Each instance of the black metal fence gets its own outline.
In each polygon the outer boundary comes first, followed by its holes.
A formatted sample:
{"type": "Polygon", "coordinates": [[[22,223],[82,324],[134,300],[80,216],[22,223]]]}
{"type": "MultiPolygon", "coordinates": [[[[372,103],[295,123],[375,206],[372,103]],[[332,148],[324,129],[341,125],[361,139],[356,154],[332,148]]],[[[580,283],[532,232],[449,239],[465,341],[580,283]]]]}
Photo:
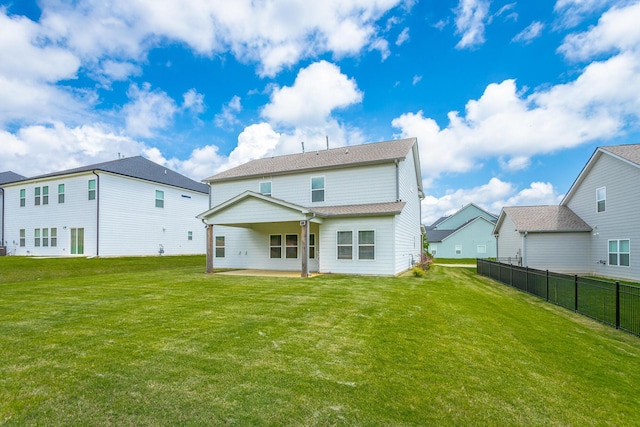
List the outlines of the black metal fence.
{"type": "Polygon", "coordinates": [[[477,259],[477,273],[483,275],[523,291],[540,297],[554,304],[561,306],[635,335],[640,336],[640,287],[621,283],[617,281],[609,281],[585,277],[573,276],[534,269],[482,259],[477,259]]]}

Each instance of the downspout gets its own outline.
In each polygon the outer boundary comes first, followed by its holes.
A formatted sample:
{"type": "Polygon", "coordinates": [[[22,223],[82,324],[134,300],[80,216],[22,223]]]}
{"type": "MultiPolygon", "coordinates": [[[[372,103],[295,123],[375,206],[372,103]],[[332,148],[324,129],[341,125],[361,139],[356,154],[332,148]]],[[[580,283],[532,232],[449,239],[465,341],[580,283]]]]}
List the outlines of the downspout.
{"type": "Polygon", "coordinates": [[[99,239],[100,231],[99,227],[100,223],[99,223],[100,193],[100,181],[99,176],[95,170],[91,172],[97,177],[96,186],[96,257],[99,257],[99,239]]]}
{"type": "Polygon", "coordinates": [[[526,259],[526,238],[528,234],[528,233],[526,230],[523,235],[523,242],[522,261],[522,267],[526,267],[527,266],[526,259]]]}
{"type": "Polygon", "coordinates": [[[0,226],[0,246],[5,246],[4,241],[4,232],[5,214],[5,210],[4,206],[5,204],[4,197],[5,193],[3,188],[0,188],[0,193],[1,191],[2,196],[0,199],[0,201],[2,201],[1,213],[0,214],[2,220],[0,226]]]}

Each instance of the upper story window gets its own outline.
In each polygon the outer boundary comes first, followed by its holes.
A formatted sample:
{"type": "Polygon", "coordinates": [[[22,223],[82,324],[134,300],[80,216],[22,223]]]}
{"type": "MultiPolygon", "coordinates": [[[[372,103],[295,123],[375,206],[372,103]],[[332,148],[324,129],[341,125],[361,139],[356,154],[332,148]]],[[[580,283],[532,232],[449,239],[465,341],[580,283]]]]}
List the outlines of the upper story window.
{"type": "Polygon", "coordinates": [[[88,181],[88,200],[95,200],[96,198],[96,180],[94,179],[92,179],[88,181]]]}
{"type": "Polygon", "coordinates": [[[42,189],[42,203],[43,205],[47,205],[49,201],[49,187],[47,186],[43,186],[42,189]]]}
{"type": "Polygon", "coordinates": [[[165,207],[164,206],[164,191],[158,190],[156,190],[155,193],[155,206],[161,208],[165,207]]]}
{"type": "Polygon", "coordinates": [[[325,199],[325,181],[324,177],[311,177],[311,186],[312,202],[323,202],[325,199]]]}
{"type": "Polygon", "coordinates": [[[41,188],[39,187],[35,187],[34,192],[34,205],[38,206],[39,205],[41,204],[41,188]]]}
{"type": "Polygon", "coordinates": [[[259,189],[261,194],[268,196],[272,196],[272,182],[270,181],[263,181],[265,182],[260,182],[259,189]]]}
{"type": "Polygon", "coordinates": [[[58,202],[59,204],[64,203],[65,199],[65,184],[59,184],[58,187],[58,202]]]}
{"type": "Polygon", "coordinates": [[[597,212],[604,212],[606,208],[606,187],[601,187],[596,190],[596,194],[597,212]]]}
{"type": "Polygon", "coordinates": [[[20,189],[20,207],[25,207],[26,205],[26,189],[20,189]]]}

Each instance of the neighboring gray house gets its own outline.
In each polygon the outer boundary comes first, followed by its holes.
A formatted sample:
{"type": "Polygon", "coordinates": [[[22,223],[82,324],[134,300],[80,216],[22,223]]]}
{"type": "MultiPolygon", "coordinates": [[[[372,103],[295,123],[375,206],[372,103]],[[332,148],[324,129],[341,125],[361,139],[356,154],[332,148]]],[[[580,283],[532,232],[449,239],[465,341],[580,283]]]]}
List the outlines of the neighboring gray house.
{"type": "Polygon", "coordinates": [[[5,232],[4,221],[5,215],[4,192],[4,185],[11,182],[20,180],[26,178],[23,176],[18,174],[11,171],[5,172],[0,172],[0,247],[3,247],[0,250],[0,254],[6,254],[6,246],[8,242],[5,239],[5,232]]]}
{"type": "Polygon", "coordinates": [[[198,215],[208,226],[207,271],[211,272],[214,268],[243,268],[300,271],[304,278],[311,272],[380,275],[394,275],[406,270],[421,258],[422,244],[420,201],[424,197],[417,139],[404,139],[258,159],[220,173],[204,180],[210,185],[210,209],[198,215]]]}
{"type": "Polygon", "coordinates": [[[498,241],[498,256],[502,259],[520,254],[524,266],[566,273],[589,274],[640,281],[640,223],[637,216],[640,211],[640,193],[637,188],[640,181],[640,144],[598,147],[561,202],[560,206],[508,207],[503,208],[494,231],[498,241]]]}
{"type": "Polygon", "coordinates": [[[110,161],[13,181],[3,185],[4,201],[4,238],[9,252],[16,255],[60,256],[99,256],[203,254],[205,250],[205,227],[195,216],[208,206],[208,186],[190,179],[140,156],[110,161]]]}
{"type": "Polygon", "coordinates": [[[430,254],[437,258],[496,258],[496,240],[493,231],[497,216],[488,212],[474,204],[470,203],[451,215],[439,219],[426,229],[426,233],[430,254]]]}

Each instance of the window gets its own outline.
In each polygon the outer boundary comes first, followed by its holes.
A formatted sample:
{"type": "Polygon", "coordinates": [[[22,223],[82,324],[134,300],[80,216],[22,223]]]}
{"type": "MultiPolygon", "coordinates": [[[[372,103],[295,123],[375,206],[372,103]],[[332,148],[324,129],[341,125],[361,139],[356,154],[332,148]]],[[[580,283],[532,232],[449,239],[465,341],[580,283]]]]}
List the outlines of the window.
{"type": "Polygon", "coordinates": [[[351,231],[337,231],[337,259],[352,259],[353,245],[353,239],[351,231]]]}
{"type": "Polygon", "coordinates": [[[456,255],[460,255],[462,252],[462,245],[455,245],[455,253],[456,255]]]}
{"type": "Polygon", "coordinates": [[[366,231],[358,231],[358,260],[375,260],[375,232],[372,230],[368,230],[366,231]]]}
{"type": "Polygon", "coordinates": [[[218,258],[224,258],[225,256],[225,236],[216,236],[215,239],[215,257],[218,258]]]}
{"type": "Polygon", "coordinates": [[[288,259],[298,259],[298,235],[294,234],[286,234],[285,237],[285,257],[288,259]]]}
{"type": "Polygon", "coordinates": [[[88,200],[95,200],[96,198],[96,180],[94,179],[88,181],[88,200]]]}
{"type": "Polygon", "coordinates": [[[432,248],[431,251],[431,255],[435,257],[437,253],[437,249],[436,248],[432,248]]]}
{"type": "Polygon", "coordinates": [[[477,245],[477,253],[480,254],[485,254],[486,252],[486,245],[477,245]]]}
{"type": "Polygon", "coordinates": [[[64,203],[65,199],[65,184],[59,184],[58,187],[58,203],[60,204],[64,203]]]}
{"type": "Polygon", "coordinates": [[[41,204],[41,188],[39,187],[35,187],[34,192],[34,203],[36,206],[41,204]]]}
{"type": "Polygon", "coordinates": [[[608,244],[609,246],[608,250],[609,254],[609,265],[616,266],[630,266],[630,242],[627,238],[626,240],[609,240],[608,244]]]}
{"type": "Polygon", "coordinates": [[[43,186],[42,189],[42,204],[44,205],[48,205],[49,197],[49,187],[47,186],[43,186]]]}
{"type": "Polygon", "coordinates": [[[20,229],[19,235],[20,233],[20,239],[19,243],[20,247],[25,247],[26,243],[26,230],[24,229],[20,229]]]}
{"type": "Polygon", "coordinates": [[[34,231],[34,246],[36,247],[40,247],[41,243],[41,230],[38,228],[37,227],[34,231]]]}
{"type": "Polygon", "coordinates": [[[311,259],[315,259],[316,246],[315,239],[316,238],[315,234],[310,234],[309,237],[309,258],[311,259]]]}
{"type": "Polygon", "coordinates": [[[282,258],[282,236],[280,235],[270,235],[270,258],[282,258]]]}
{"type": "Polygon", "coordinates": [[[596,190],[596,192],[597,212],[604,212],[606,208],[606,187],[601,187],[596,190]]]}
{"type": "Polygon", "coordinates": [[[45,228],[43,228],[42,231],[42,246],[44,247],[48,247],[49,245],[49,229],[45,228]]]}
{"type": "Polygon", "coordinates": [[[20,207],[25,207],[26,203],[26,190],[24,189],[20,189],[20,207]]]}
{"type": "Polygon", "coordinates": [[[325,200],[325,186],[324,177],[311,177],[311,184],[312,202],[321,202],[325,200]]]}
{"type": "Polygon", "coordinates": [[[188,241],[192,241],[193,239],[193,233],[192,231],[188,231],[187,236],[188,241]]]}
{"type": "Polygon", "coordinates": [[[155,193],[155,206],[159,208],[163,208],[164,206],[164,192],[159,190],[156,190],[155,193]]]}
{"type": "Polygon", "coordinates": [[[272,194],[272,185],[271,181],[264,181],[266,182],[261,182],[259,186],[260,193],[267,196],[271,196],[272,194]]]}
{"type": "Polygon", "coordinates": [[[57,245],[57,228],[51,228],[50,232],[51,246],[52,247],[56,247],[57,245]]]}

